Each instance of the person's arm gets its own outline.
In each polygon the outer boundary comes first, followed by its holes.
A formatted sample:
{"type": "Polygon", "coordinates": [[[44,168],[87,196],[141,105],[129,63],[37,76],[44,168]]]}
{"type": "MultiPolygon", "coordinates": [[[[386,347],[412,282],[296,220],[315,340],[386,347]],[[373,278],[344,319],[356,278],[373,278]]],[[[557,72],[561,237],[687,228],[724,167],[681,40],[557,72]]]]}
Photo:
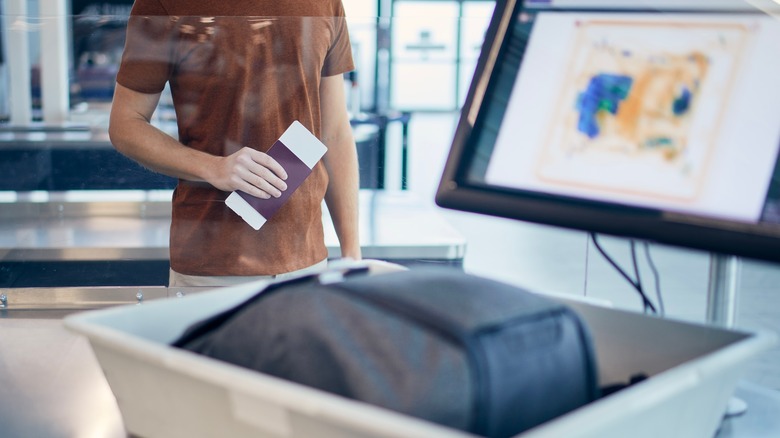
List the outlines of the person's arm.
{"type": "Polygon", "coordinates": [[[362,258],[358,232],[358,204],[359,178],[356,146],[346,107],[342,74],[322,78],[320,87],[322,123],[322,141],[329,148],[323,160],[329,176],[329,183],[325,198],[341,248],[341,256],[358,260],[362,258]]]}
{"type": "Polygon", "coordinates": [[[287,178],[286,172],[278,163],[265,153],[246,147],[226,157],[212,155],[185,146],[149,123],[159,101],[160,94],[146,94],[135,91],[116,83],[109,124],[109,135],[112,143],[119,152],[138,162],[149,169],[177,178],[194,181],[204,181],[223,191],[240,190],[260,198],[277,197],[287,188],[283,180],[287,178]]]}

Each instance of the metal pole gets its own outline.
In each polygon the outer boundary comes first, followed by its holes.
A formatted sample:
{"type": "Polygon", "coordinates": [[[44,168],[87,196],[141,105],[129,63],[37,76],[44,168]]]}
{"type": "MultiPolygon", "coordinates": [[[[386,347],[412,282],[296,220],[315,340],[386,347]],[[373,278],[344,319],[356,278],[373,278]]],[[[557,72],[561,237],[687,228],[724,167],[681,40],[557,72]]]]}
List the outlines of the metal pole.
{"type": "MultiPolygon", "coordinates": [[[[741,272],[741,262],[739,257],[712,253],[710,259],[710,267],[706,316],[707,323],[726,328],[735,327],[738,302],[738,291],[741,272]]],[[[730,397],[724,416],[729,417],[741,415],[747,411],[748,407],[745,401],[736,397],[730,397]]]]}
{"type": "Polygon", "coordinates": [[[29,48],[29,18],[27,14],[27,0],[5,0],[5,12],[3,16],[4,50],[7,55],[5,60],[8,67],[9,79],[8,83],[10,119],[10,124],[26,126],[32,123],[31,72],[31,66],[29,48]]]}
{"type": "Polygon", "coordinates": [[[741,271],[741,263],[739,257],[719,254],[712,254],[710,260],[710,268],[707,301],[707,308],[706,319],[707,323],[727,328],[735,326],[738,301],[738,290],[741,271]]]}
{"type": "Polygon", "coordinates": [[[67,6],[65,0],[40,0],[40,11],[46,11],[47,17],[41,16],[41,92],[43,121],[48,124],[62,124],[68,120],[69,112],[69,80],[68,61],[67,6]]]}

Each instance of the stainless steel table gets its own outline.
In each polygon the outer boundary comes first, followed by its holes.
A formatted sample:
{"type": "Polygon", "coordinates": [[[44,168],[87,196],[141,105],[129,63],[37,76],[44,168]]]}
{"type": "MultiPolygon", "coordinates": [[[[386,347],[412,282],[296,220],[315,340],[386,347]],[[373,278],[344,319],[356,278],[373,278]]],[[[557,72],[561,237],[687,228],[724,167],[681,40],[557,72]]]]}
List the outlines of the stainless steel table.
{"type": "MultiPolygon", "coordinates": [[[[170,191],[115,192],[16,193],[0,192],[0,262],[8,264],[39,262],[84,262],[107,261],[127,263],[131,262],[160,261],[167,263],[170,215],[170,191]]],[[[464,238],[440,216],[431,202],[422,201],[413,194],[405,191],[362,190],[360,194],[360,238],[364,257],[395,261],[400,263],[433,262],[460,264],[465,254],[466,244],[464,238]]],[[[331,259],[340,256],[338,241],[329,215],[325,212],[322,217],[325,228],[325,240],[331,259]]],[[[90,286],[98,284],[46,284],[46,286],[90,286]]],[[[126,283],[110,284],[114,286],[131,285],[126,283]]],[[[6,287],[15,286],[12,281],[6,287]]]]}

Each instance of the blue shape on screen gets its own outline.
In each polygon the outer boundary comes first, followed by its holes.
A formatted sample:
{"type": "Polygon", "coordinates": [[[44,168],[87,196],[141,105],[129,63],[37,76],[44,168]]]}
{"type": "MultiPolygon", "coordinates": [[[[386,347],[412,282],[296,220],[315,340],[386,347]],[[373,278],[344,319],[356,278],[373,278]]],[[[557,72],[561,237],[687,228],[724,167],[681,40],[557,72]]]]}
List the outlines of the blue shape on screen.
{"type": "Polygon", "coordinates": [[[681,93],[673,102],[673,112],[677,117],[687,112],[690,107],[692,95],[691,91],[686,87],[684,87],[681,92],[681,93]]]}
{"type": "Polygon", "coordinates": [[[577,105],[579,113],[578,130],[591,138],[597,137],[600,132],[597,116],[600,111],[607,111],[613,115],[617,113],[620,102],[626,99],[630,91],[633,81],[631,77],[625,75],[605,74],[598,74],[590,79],[587,89],[579,94],[577,105]]]}

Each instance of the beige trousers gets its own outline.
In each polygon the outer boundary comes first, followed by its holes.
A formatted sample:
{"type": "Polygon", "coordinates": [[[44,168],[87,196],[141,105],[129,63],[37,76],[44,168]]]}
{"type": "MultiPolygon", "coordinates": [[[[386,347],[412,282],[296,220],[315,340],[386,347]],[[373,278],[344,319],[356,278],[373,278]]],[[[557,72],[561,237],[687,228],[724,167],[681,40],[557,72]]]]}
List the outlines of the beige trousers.
{"type": "Polygon", "coordinates": [[[198,276],[182,274],[171,269],[169,276],[169,287],[215,287],[230,286],[254,281],[263,280],[285,279],[290,277],[308,273],[320,272],[329,266],[327,259],[308,267],[287,273],[275,275],[253,276],[198,276]]]}

